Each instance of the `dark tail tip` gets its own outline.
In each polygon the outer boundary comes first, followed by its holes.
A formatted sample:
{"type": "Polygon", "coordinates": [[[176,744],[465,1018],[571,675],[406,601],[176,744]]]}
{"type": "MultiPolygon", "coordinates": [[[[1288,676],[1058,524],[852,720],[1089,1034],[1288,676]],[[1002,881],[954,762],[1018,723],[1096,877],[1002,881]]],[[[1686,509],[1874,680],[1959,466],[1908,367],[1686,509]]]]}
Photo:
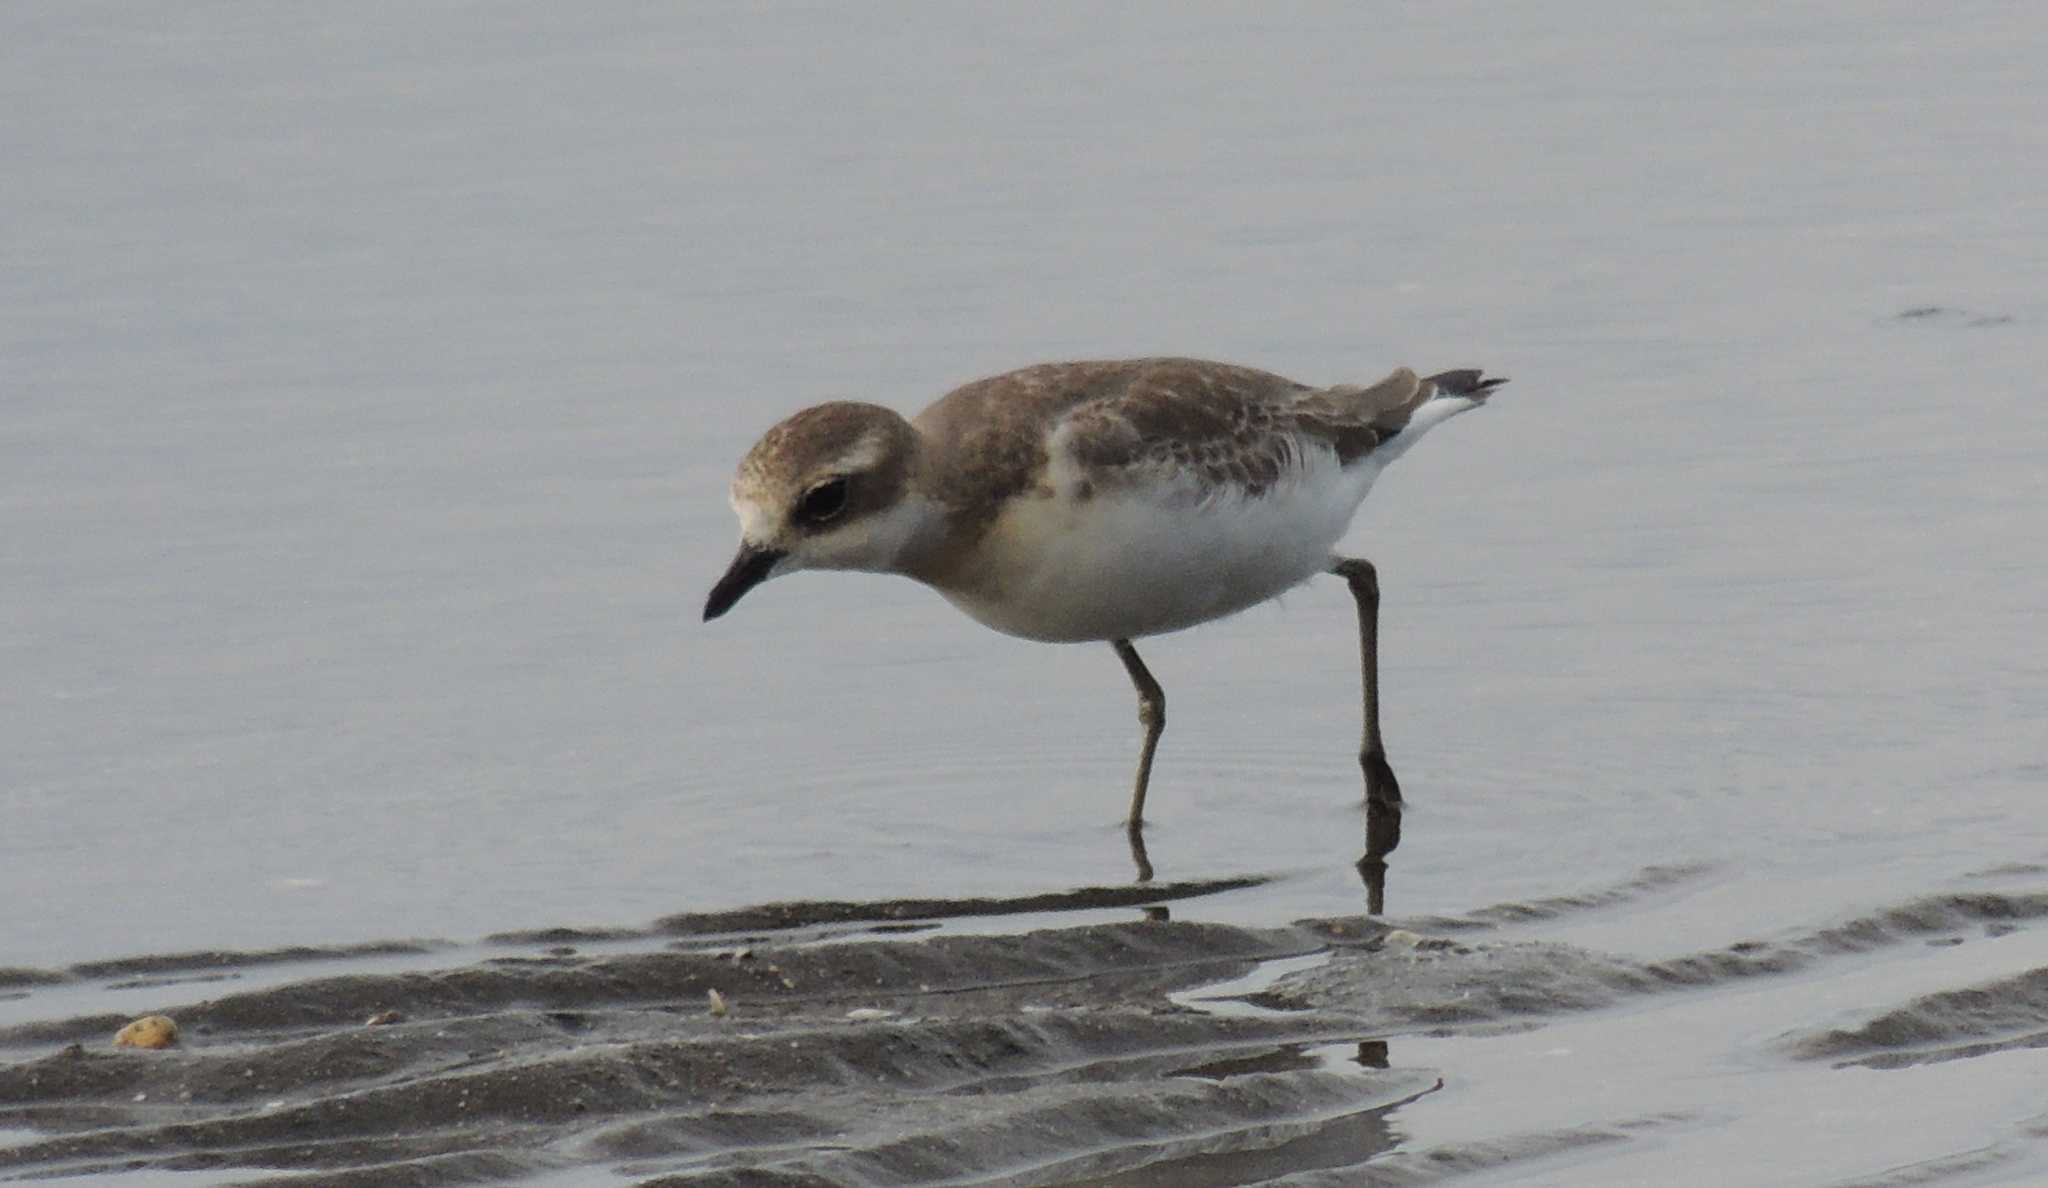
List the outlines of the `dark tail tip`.
{"type": "Polygon", "coordinates": [[[1483,400],[1494,389],[1508,382],[1506,377],[1485,377],[1481,369],[1456,369],[1426,377],[1443,394],[1483,400]]]}

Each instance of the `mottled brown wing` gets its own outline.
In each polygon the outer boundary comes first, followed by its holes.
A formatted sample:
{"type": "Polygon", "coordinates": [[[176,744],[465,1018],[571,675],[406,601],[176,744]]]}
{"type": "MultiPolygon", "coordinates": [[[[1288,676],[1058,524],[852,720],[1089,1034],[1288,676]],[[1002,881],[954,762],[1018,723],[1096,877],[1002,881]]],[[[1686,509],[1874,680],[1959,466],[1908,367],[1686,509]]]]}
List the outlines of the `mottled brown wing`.
{"type": "Polygon", "coordinates": [[[1140,482],[1163,469],[1180,469],[1212,484],[1258,494],[1300,463],[1304,443],[1320,440],[1348,464],[1397,432],[1430,389],[1405,368],[1372,387],[1344,386],[1321,391],[1262,370],[1181,357],[1040,364],[970,383],[947,394],[917,416],[914,423],[953,468],[926,480],[949,504],[987,507],[1027,489],[1044,475],[1049,443],[1055,436],[1076,461],[1106,475],[1140,482]]]}
{"type": "Polygon", "coordinates": [[[1369,389],[1320,391],[1265,371],[1193,360],[1144,360],[1117,389],[1075,406],[1065,416],[1060,437],[1078,462],[1112,473],[1174,469],[1195,475],[1208,485],[1259,494],[1302,463],[1303,448],[1313,441],[1329,445],[1344,463],[1363,455],[1392,432],[1373,423],[1377,407],[1357,399],[1369,389]]]}

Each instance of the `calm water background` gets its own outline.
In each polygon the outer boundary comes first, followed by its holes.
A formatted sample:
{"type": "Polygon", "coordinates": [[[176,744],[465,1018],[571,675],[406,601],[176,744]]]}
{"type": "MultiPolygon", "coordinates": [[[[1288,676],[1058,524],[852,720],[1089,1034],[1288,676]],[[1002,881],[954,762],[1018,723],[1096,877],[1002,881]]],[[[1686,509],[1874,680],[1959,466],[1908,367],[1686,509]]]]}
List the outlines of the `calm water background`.
{"type": "MultiPolygon", "coordinates": [[[[1448,912],[1625,881],[1647,864],[1705,864],[1682,894],[1554,934],[1639,955],[1692,951],[1956,887],[1978,871],[2048,859],[2048,649],[2039,641],[2047,534],[2048,88],[2037,58],[2048,17],[2005,5],[1835,4],[1651,14],[1634,5],[955,8],[21,4],[0,18],[0,672],[0,963],[618,922],[773,899],[1018,893],[1129,879],[1119,820],[1138,736],[1131,690],[1107,646],[1036,646],[991,634],[901,579],[811,574],[765,586],[714,626],[696,619],[736,537],[723,488],[737,455],[777,417],[826,397],[917,407],[959,381],[1042,359],[1179,352],[1262,365],[1310,382],[1373,381],[1394,365],[1482,365],[1515,378],[1494,406],[1442,428],[1383,479],[1348,542],[1382,567],[1387,737],[1412,804],[1389,895],[1395,913],[1448,912]]],[[[1348,594],[1332,581],[1144,649],[1171,700],[1148,838],[1162,879],[1279,871],[1281,882],[1190,911],[1257,922],[1358,910],[1355,646],[1348,594]]],[[[1702,1130],[1717,1159],[1813,1144],[1813,1124],[1702,1130]]],[[[1969,1081],[2015,1111],[2047,1084],[2038,1059],[1969,1081]]],[[[1855,1133],[1817,1150],[1822,1178],[1891,1165],[1855,1133]]],[[[1879,1123],[1926,1107],[1903,1076],[1857,1107],[1879,1123]]],[[[2044,964],[2038,942],[1948,979],[1957,983],[2044,964]]],[[[1643,1040],[1594,1028],[1623,1063],[1643,1040]]]]}

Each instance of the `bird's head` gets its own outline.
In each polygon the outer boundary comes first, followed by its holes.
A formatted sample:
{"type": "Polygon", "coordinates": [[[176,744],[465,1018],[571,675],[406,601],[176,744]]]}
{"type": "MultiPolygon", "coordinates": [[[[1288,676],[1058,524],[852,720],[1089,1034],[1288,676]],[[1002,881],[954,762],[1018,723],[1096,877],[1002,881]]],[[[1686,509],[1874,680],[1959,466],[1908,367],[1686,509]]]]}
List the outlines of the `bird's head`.
{"type": "Polygon", "coordinates": [[[912,496],[910,484],[920,444],[915,430],[894,410],[867,403],[833,402],[804,409],[771,428],[745,455],[733,480],[729,498],[740,523],[741,539],[737,556],[709,594],[703,615],[707,621],[725,613],[750,589],[771,578],[802,569],[895,570],[901,554],[927,521],[928,511],[912,496]]]}

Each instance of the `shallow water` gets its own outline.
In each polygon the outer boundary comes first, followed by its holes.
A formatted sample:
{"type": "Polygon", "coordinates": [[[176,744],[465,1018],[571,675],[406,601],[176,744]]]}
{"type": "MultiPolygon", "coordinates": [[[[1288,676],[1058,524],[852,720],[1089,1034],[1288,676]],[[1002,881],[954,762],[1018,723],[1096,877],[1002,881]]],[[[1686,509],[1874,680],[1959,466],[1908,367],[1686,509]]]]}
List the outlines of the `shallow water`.
{"type": "Polygon", "coordinates": [[[412,1183],[625,1181],[658,1185],[984,1183],[1035,1185],[1413,1184],[1506,1177],[1511,1183],[2022,1183],[2048,1172],[2038,1061],[2048,1003],[2044,871],[2005,877],[2009,887],[1911,898],[1869,913],[1651,961],[1554,942],[1572,922],[1637,919],[1661,895],[1699,882],[1701,871],[1654,867],[1610,888],[1389,925],[1355,916],[1251,930],[1198,922],[1217,887],[1163,886],[1141,917],[1114,892],[961,903],[806,904],[671,917],[635,934],[500,936],[483,952],[217,954],[45,971],[0,1014],[0,1124],[0,1179],[207,1170],[234,1178],[278,1172],[339,1185],[401,1174],[412,1183]],[[185,1042],[167,1053],[102,1050],[142,982],[181,1024],[185,1042]]]}
{"type": "MultiPolygon", "coordinates": [[[[1372,380],[1393,365],[1482,365],[1515,378],[1491,407],[1439,429],[1380,482],[1350,541],[1381,566],[1386,731],[1410,807],[1388,894],[1395,916],[1448,916],[1629,882],[1647,865],[1693,872],[1608,911],[1548,920],[1541,936],[1649,962],[1877,913],[2048,861],[2048,651],[2036,642],[2048,524],[2048,407],[2040,400],[2048,95],[2032,51],[2048,18],[1996,8],[1832,4],[1752,17],[1587,3],[1564,10],[1298,8],[1283,18],[1181,8],[862,15],[825,8],[593,15],[550,7],[219,10],[19,3],[0,18],[7,268],[0,270],[0,668],[0,965],[51,969],[101,957],[603,926],[774,900],[1034,894],[1130,877],[1119,818],[1138,735],[1128,685],[1108,648],[1036,646],[988,634],[910,582],[832,574],[772,583],[713,626],[695,620],[735,536],[722,488],[737,454],[780,414],[830,396],[916,407],[958,381],[1039,359],[1182,351],[1266,366],[1309,381],[1372,380]]],[[[1359,910],[1355,660],[1348,595],[1322,581],[1271,607],[1143,646],[1173,708],[1154,779],[1149,852],[1162,880],[1282,875],[1186,910],[1254,927],[1359,910]]],[[[1841,1077],[1886,1085],[1834,1130],[1801,1127],[1796,1107],[1837,1074],[1756,1055],[1764,1104],[1648,1144],[1607,1143],[1599,1176],[1666,1178],[1662,1158],[1802,1158],[1788,1179],[1831,1184],[1903,1164],[1876,1137],[1953,1154],[1970,1128],[1924,1106],[2041,1096],[2037,1050],[1841,1077]]],[[[1501,1100],[1572,1108],[1503,1073],[1399,1111],[1408,1135],[1497,1126],[1501,1100]]],[[[1880,1006],[1999,973],[1893,947],[1864,957],[1854,1002],[1880,1006]]],[[[1575,1020],[1589,1078],[1631,1052],[1627,1015],[1575,1020]]]]}

